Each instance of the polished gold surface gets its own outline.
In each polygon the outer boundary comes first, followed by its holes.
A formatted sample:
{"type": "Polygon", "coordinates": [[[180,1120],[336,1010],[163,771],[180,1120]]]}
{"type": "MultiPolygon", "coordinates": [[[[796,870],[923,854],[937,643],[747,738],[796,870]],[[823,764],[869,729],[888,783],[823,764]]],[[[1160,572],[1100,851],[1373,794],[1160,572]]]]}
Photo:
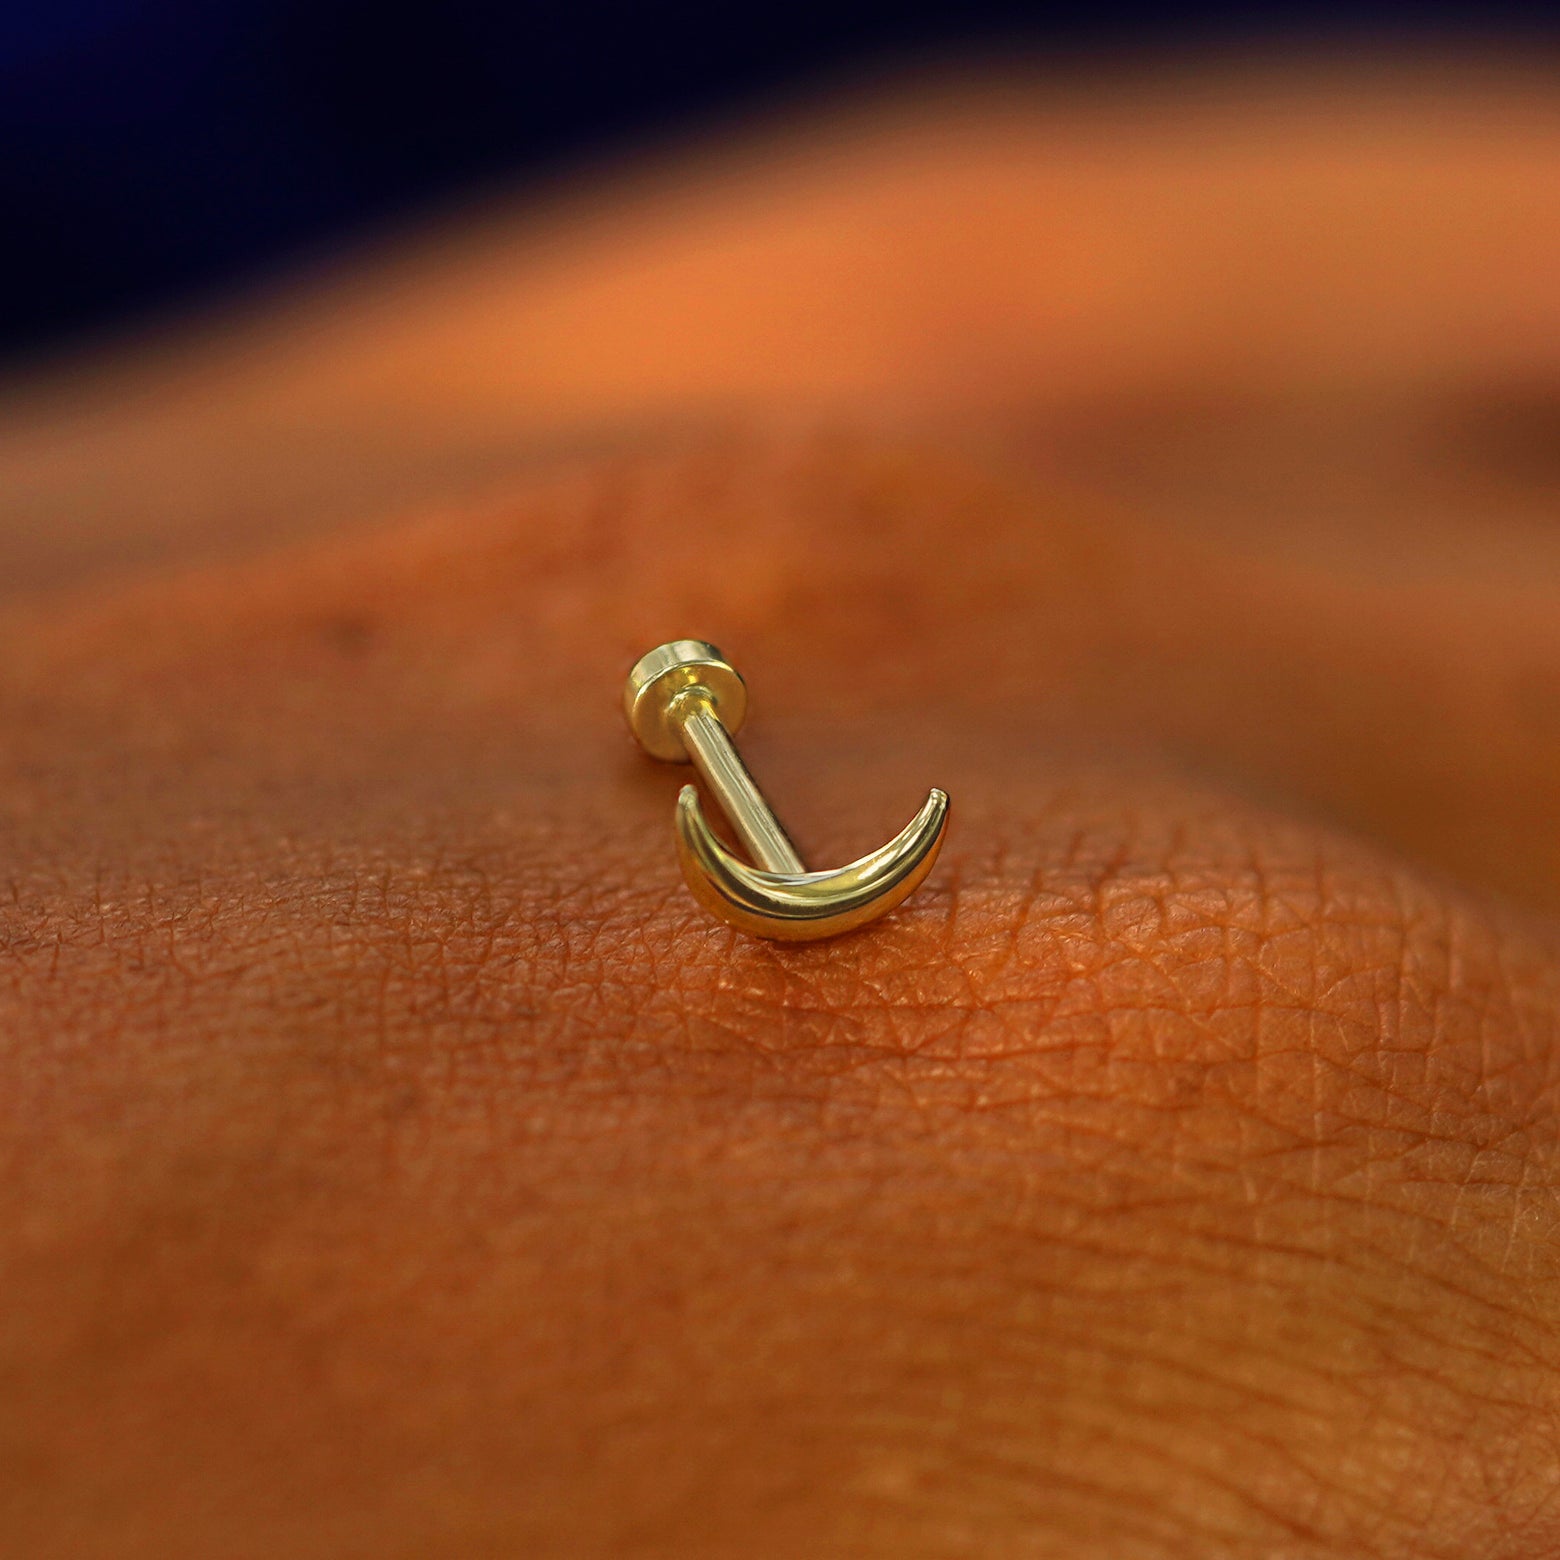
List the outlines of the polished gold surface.
{"type": "Polygon", "coordinates": [[[643,656],[630,671],[624,690],[624,709],[634,735],[649,754],[664,761],[688,761],[680,721],[673,713],[682,696],[696,689],[703,704],[709,708],[729,735],[740,730],[746,714],[746,687],[742,678],[713,645],[697,640],[677,640],[662,645],[643,656]]]}
{"type": "Polygon", "coordinates": [[[715,838],[704,817],[696,789],[689,784],[680,793],[676,815],[679,854],[685,877],[696,898],[716,917],[752,935],[781,940],[814,940],[854,930],[895,908],[919,886],[934,865],[946,828],[949,806],[947,794],[935,787],[912,822],[888,844],[838,870],[794,873],[755,869],[742,863],[715,838]]]}
{"type": "Polygon", "coordinates": [[[701,702],[701,694],[690,690],[679,707],[682,738],[687,751],[729,820],[743,845],[758,866],[772,873],[802,874],[806,869],[792,842],[756,787],[728,732],[711,707],[701,702]]]}
{"type": "Polygon", "coordinates": [[[730,736],[746,716],[746,684],[715,647],[703,641],[677,640],[656,648],[635,664],[625,685],[624,704],[631,730],[649,754],[668,761],[692,761],[755,865],[746,865],[717,839],[706,821],[696,788],[685,785],[678,799],[676,826],[681,866],[694,897],[717,918],[751,935],[782,940],[814,940],[853,930],[892,910],[922,883],[936,860],[947,826],[950,799],[934,787],[916,817],[890,843],[834,871],[809,872],[747,770],[730,736]]]}

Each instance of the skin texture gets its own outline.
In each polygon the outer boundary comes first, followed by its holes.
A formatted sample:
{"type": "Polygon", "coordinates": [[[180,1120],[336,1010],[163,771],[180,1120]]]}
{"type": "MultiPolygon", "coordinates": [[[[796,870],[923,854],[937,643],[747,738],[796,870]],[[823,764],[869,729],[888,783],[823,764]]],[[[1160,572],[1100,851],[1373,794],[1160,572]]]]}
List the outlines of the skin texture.
{"type": "Polygon", "coordinates": [[[1539,1560],[1560,1550],[1560,832],[1560,737],[1553,176],[1560,115],[1519,80],[1157,84],[1121,100],[1032,108],[1016,88],[883,105],[522,228],[494,219],[216,333],[16,384],[1,444],[11,526],[0,671],[0,1550],[32,1556],[1351,1557],[1539,1560]],[[723,644],[754,691],[744,749],[810,861],[840,862],[886,839],[935,783],[956,805],[943,864],[903,913],[848,940],[790,948],[744,940],[702,919],[675,872],[670,808],[684,773],[640,759],[616,716],[622,674],[642,649],[684,633],[723,644]]]}

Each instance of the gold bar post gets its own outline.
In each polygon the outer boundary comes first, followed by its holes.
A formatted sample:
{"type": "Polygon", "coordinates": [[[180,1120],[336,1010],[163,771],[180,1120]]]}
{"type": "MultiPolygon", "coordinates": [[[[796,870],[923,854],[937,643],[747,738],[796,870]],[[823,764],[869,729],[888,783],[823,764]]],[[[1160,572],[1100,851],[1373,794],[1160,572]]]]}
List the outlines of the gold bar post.
{"type": "Polygon", "coordinates": [[[769,872],[802,874],[806,869],[796,849],[757,788],[728,732],[713,712],[704,689],[695,686],[675,700],[670,718],[680,731],[686,751],[755,864],[769,872]]]}

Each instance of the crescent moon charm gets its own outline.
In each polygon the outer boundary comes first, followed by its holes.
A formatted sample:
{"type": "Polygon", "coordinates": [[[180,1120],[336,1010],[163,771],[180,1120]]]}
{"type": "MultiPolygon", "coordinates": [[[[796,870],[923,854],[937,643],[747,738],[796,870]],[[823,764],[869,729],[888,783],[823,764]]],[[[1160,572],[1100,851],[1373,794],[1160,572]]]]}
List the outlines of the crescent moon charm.
{"type": "Polygon", "coordinates": [[[802,941],[830,937],[860,927],[898,906],[924,881],[940,852],[948,821],[949,801],[946,793],[934,787],[914,819],[890,842],[840,869],[798,873],[773,872],[746,866],[711,833],[694,786],[686,785],[679,795],[675,819],[681,867],[694,897],[716,917],[749,934],[773,939],[802,941]]]}
{"type": "Polygon", "coordinates": [[[696,788],[685,785],[677,803],[675,826],[682,872],[696,900],[718,919],[750,935],[788,941],[815,940],[851,931],[893,910],[918,888],[934,865],[946,833],[950,803],[946,792],[934,788],[913,820],[889,843],[838,870],[809,872],[744,765],[732,740],[746,713],[746,687],[736,670],[708,642],[685,640],[664,644],[641,659],[630,673],[624,695],[625,712],[636,738],[652,757],[693,763],[754,864],[742,862],[711,831],[696,788]]]}

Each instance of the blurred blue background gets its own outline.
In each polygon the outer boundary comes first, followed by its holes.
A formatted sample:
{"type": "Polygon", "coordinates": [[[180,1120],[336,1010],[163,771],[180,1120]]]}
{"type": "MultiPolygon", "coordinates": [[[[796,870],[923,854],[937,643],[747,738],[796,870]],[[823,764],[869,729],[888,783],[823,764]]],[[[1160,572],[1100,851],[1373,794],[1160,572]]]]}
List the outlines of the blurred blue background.
{"type": "Polygon", "coordinates": [[[1508,45],[1551,50],[1560,36],[1560,5],[1209,5],[1096,4],[1050,7],[972,0],[920,5],[812,0],[725,6],[603,3],[496,4],[485,0],[65,0],[0,5],[0,205],[7,235],[0,249],[0,356],[15,359],[299,262],[436,200],[478,190],[502,177],[564,174],[578,164],[859,74],[963,55],[1130,59],[1234,49],[1508,45]]]}

